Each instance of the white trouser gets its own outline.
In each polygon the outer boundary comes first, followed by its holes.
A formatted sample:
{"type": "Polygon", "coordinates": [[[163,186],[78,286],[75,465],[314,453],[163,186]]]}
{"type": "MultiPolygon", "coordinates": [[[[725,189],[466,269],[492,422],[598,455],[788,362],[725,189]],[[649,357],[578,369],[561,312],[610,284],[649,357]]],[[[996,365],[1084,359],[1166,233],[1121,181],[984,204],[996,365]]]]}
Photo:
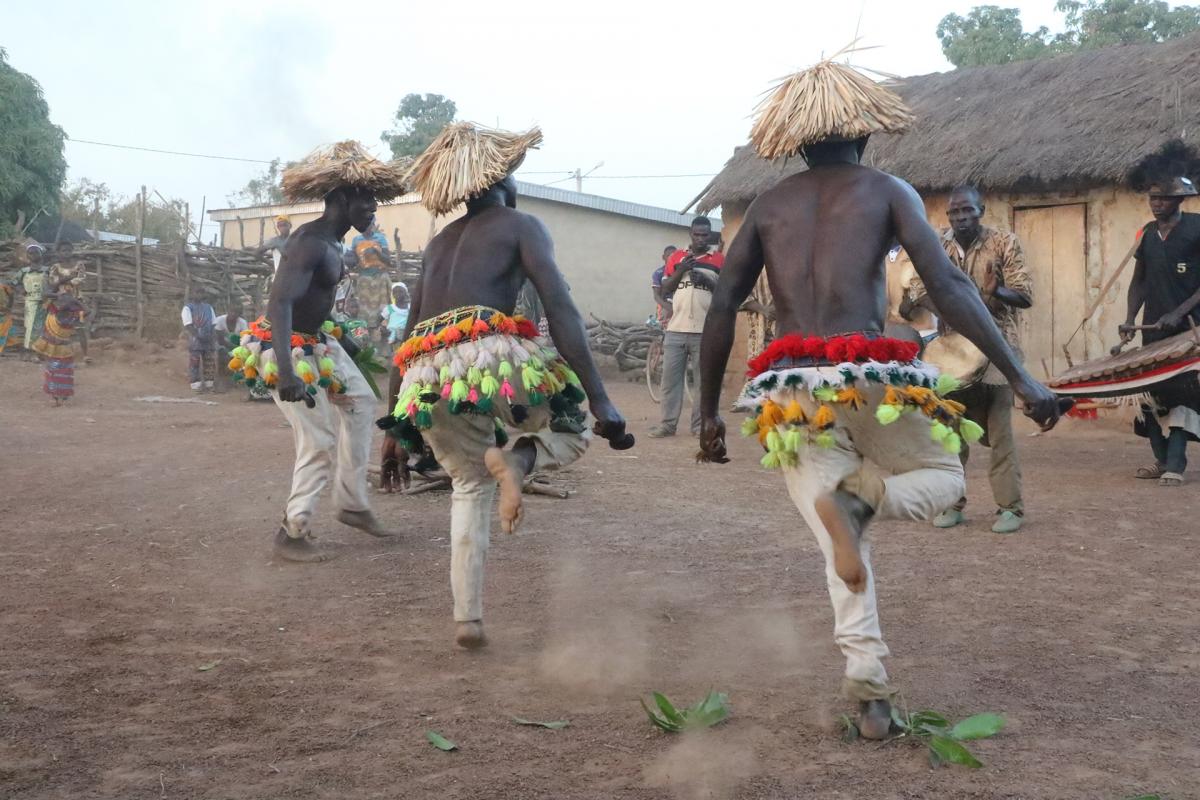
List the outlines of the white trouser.
{"type": "MultiPolygon", "coordinates": [[[[422,434],[441,466],[452,480],[451,517],[451,584],[454,600],[454,619],[459,622],[481,620],[484,565],[489,544],[493,500],[496,484],[482,459],[488,448],[496,446],[493,416],[464,413],[459,415],[449,414],[447,402],[439,402],[433,408],[433,425],[422,434]]],[[[530,409],[528,418],[520,425],[514,424],[507,403],[497,403],[496,410],[507,424],[522,431],[513,441],[529,440],[536,448],[535,470],[549,470],[568,465],[578,459],[586,450],[592,432],[560,433],[542,429],[548,424],[549,413],[545,404],[530,409]]]]}
{"type": "MultiPolygon", "coordinates": [[[[331,401],[328,391],[322,388],[314,395],[315,405],[311,410],[304,402],[284,402],[279,400],[277,392],[272,391],[272,397],[291,425],[295,443],[295,461],[292,486],[286,509],[287,530],[290,536],[303,538],[309,531],[310,521],[317,504],[317,498],[328,482],[336,454],[334,501],[340,511],[369,511],[366,477],[369,452],[377,401],[370,387],[353,361],[336,341],[328,338],[328,355],[335,363],[335,373],[344,378],[346,392],[331,401]]],[[[315,359],[309,358],[310,363],[316,368],[315,359]]]]}
{"type": "MultiPolygon", "coordinates": [[[[831,538],[815,511],[814,500],[843,484],[869,502],[877,510],[874,519],[927,520],[955,502],[964,492],[964,474],[958,456],[947,453],[930,436],[930,422],[921,412],[912,411],[887,427],[880,424],[872,413],[883,391],[879,386],[863,392],[870,402],[859,412],[839,405],[834,447],[826,449],[810,444],[801,450],[797,466],[783,469],[789,494],[814,534],[826,561],[826,580],[835,616],[834,639],[847,659],[843,691],[851,699],[866,700],[890,697],[891,692],[882,659],[890,653],[881,636],[868,541],[862,541],[861,553],[868,574],[865,592],[853,593],[835,573],[831,538]]],[[[796,394],[808,415],[817,405],[805,391],[796,394]]],[[[775,402],[788,403],[790,392],[774,393],[775,402]]]]}

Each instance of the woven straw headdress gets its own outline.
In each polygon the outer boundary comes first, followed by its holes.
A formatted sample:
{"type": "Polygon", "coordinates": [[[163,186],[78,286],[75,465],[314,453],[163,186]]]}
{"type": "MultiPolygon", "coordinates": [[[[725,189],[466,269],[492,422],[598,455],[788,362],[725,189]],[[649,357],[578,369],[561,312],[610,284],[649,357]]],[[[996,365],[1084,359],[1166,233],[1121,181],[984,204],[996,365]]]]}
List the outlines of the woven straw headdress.
{"type": "Polygon", "coordinates": [[[878,132],[901,133],[908,129],[914,118],[912,112],[897,94],[848,65],[835,63],[833,59],[852,51],[852,46],[807,69],[784,78],[756,108],[750,139],[757,153],[766,160],[794,155],[804,146],[825,140],[853,140],[878,132]]]}
{"type": "Polygon", "coordinates": [[[301,162],[284,170],[282,177],[282,189],[289,202],[323,199],[331,191],[344,185],[370,191],[378,201],[386,201],[407,193],[404,174],[408,166],[408,161],[384,162],[374,157],[359,142],[348,140],[315,150],[301,162]]]}
{"type": "Polygon", "coordinates": [[[536,127],[522,134],[482,127],[470,122],[456,122],[446,127],[413,163],[406,177],[413,189],[420,194],[422,204],[434,214],[445,214],[508,175],[520,165],[527,151],[542,143],[542,132],[536,127]]]}

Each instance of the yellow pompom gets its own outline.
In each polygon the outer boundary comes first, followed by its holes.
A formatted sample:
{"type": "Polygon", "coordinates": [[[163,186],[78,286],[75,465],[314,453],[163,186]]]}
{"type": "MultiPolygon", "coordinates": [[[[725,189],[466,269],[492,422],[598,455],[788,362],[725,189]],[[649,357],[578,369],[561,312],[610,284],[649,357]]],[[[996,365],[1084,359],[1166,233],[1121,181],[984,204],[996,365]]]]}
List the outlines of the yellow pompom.
{"type": "Polygon", "coordinates": [[[889,385],[886,389],[882,404],[889,406],[901,406],[905,403],[903,396],[897,391],[896,387],[889,385]]]}
{"type": "Polygon", "coordinates": [[[785,414],[783,408],[773,401],[768,399],[764,402],[760,416],[760,426],[764,425],[772,428],[784,421],[785,414]]]}
{"type": "Polygon", "coordinates": [[[231,358],[227,365],[229,370],[233,371],[237,371],[241,369],[243,365],[243,361],[239,358],[235,357],[231,358]]]}
{"type": "Polygon", "coordinates": [[[836,415],[831,406],[822,403],[812,419],[812,424],[816,429],[823,430],[832,426],[836,421],[836,415]]]}
{"type": "Polygon", "coordinates": [[[784,412],[784,420],[790,424],[802,424],[805,420],[805,415],[801,406],[797,400],[793,399],[788,404],[784,412]]]}
{"type": "Polygon", "coordinates": [[[849,405],[854,410],[858,410],[864,407],[866,403],[866,399],[858,389],[852,386],[848,386],[837,393],[837,402],[849,405]]]}
{"type": "Polygon", "coordinates": [[[258,377],[258,373],[256,369],[252,366],[246,366],[243,371],[243,376],[247,379],[255,379],[258,377]]]}

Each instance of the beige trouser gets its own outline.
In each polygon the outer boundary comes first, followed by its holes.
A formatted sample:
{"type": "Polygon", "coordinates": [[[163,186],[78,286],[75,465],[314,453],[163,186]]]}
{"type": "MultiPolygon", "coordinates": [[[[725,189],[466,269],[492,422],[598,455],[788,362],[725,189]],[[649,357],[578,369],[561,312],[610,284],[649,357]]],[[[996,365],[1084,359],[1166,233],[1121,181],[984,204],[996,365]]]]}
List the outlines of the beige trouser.
{"type": "Polygon", "coordinates": [[[30,349],[34,340],[40,335],[40,331],[35,331],[35,322],[41,306],[41,301],[26,299],[24,309],[24,346],[26,350],[30,349]]]}
{"type": "MultiPolygon", "coordinates": [[[[449,414],[447,402],[439,402],[433,408],[433,425],[422,433],[441,466],[452,479],[451,515],[451,584],[454,600],[454,619],[459,622],[481,620],[484,565],[489,544],[493,500],[496,484],[486,467],[483,458],[487,449],[496,445],[493,416],[466,413],[458,415],[449,414]]],[[[592,433],[558,433],[543,429],[548,424],[549,412],[545,404],[530,409],[529,417],[520,425],[514,425],[508,403],[497,403],[497,412],[508,426],[525,431],[519,438],[532,442],[536,450],[535,470],[548,470],[568,465],[578,459],[586,449],[592,433]]]]}
{"type": "Polygon", "coordinates": [[[304,402],[282,402],[275,391],[271,395],[292,427],[296,451],[292,486],[286,509],[286,524],[289,536],[299,538],[307,535],[319,494],[327,484],[336,459],[334,502],[339,510],[369,511],[366,477],[369,452],[377,400],[358,368],[337,342],[330,337],[328,354],[335,362],[335,373],[345,379],[346,392],[332,401],[326,389],[319,389],[314,398],[316,406],[310,409],[304,402]]]}
{"type": "MultiPolygon", "coordinates": [[[[872,413],[883,393],[882,387],[873,386],[863,392],[870,401],[863,410],[838,409],[834,446],[827,449],[811,444],[802,449],[797,466],[783,469],[789,494],[812,531],[825,558],[827,584],[834,611],[834,639],[847,659],[843,690],[847,697],[858,700],[885,698],[892,694],[882,659],[890,653],[881,636],[868,540],[864,539],[860,550],[868,575],[866,591],[854,594],[834,572],[832,539],[815,511],[814,500],[840,486],[860,495],[877,510],[874,519],[928,520],[953,502],[964,490],[963,472],[958,457],[947,453],[930,438],[930,422],[921,412],[908,412],[889,426],[880,425],[872,413]]],[[[799,392],[796,397],[810,415],[817,405],[807,392],[799,392]]],[[[786,391],[773,394],[775,400],[785,405],[791,399],[786,391]]]]}
{"type": "MultiPolygon", "coordinates": [[[[952,394],[950,398],[966,405],[965,416],[980,425],[985,432],[981,444],[990,447],[989,478],[995,502],[999,508],[1023,515],[1022,479],[1012,424],[1014,393],[1009,384],[999,385],[979,383],[952,394]]],[[[961,462],[965,469],[969,456],[969,447],[964,443],[961,455],[961,462]]],[[[963,495],[953,507],[961,511],[966,507],[967,500],[963,495]]]]}

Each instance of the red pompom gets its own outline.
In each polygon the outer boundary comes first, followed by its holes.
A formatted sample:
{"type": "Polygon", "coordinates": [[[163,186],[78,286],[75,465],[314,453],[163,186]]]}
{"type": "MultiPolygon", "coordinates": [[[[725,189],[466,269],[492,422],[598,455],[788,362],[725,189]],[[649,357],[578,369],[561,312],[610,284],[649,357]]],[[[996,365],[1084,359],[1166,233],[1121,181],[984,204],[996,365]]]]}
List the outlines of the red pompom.
{"type": "Polygon", "coordinates": [[[920,348],[917,343],[900,340],[893,340],[894,348],[894,359],[901,362],[910,362],[917,358],[920,348]]]}
{"type": "Polygon", "coordinates": [[[538,338],[539,332],[537,326],[531,321],[525,318],[517,318],[515,322],[517,335],[523,338],[530,339],[538,338]]]}
{"type": "Polygon", "coordinates": [[[827,358],[827,343],[823,338],[815,336],[811,336],[803,339],[803,356],[819,359],[827,358]]]}
{"type": "Polygon", "coordinates": [[[872,360],[880,362],[887,362],[893,360],[893,353],[892,340],[880,338],[868,341],[867,353],[872,360]]]}
{"type": "Polygon", "coordinates": [[[845,337],[838,337],[832,339],[827,342],[825,348],[826,358],[833,363],[841,363],[847,360],[847,341],[845,337]]]}
{"type": "Polygon", "coordinates": [[[855,335],[845,338],[845,346],[846,350],[845,357],[847,361],[854,362],[860,362],[867,358],[869,351],[869,341],[865,336],[859,335],[855,335]]]}
{"type": "Polygon", "coordinates": [[[451,345],[460,341],[463,335],[461,330],[452,325],[442,330],[440,334],[443,341],[446,345],[451,345]]]}

